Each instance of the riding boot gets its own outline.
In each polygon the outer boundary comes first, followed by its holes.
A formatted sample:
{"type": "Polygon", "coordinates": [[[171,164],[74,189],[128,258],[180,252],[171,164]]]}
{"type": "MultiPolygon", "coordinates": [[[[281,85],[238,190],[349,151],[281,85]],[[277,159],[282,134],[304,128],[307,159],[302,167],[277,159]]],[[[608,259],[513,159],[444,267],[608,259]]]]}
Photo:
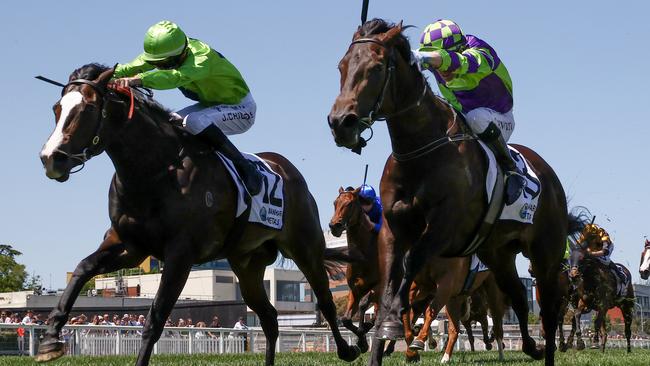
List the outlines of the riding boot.
{"type": "Polygon", "coordinates": [[[506,175],[506,184],[505,204],[509,205],[516,201],[523,192],[526,184],[523,174],[518,168],[498,127],[492,121],[483,133],[477,135],[488,147],[495,155],[497,162],[504,171],[506,175]]]}
{"type": "Polygon", "coordinates": [[[238,149],[234,146],[220,129],[215,125],[211,124],[197,135],[197,136],[205,141],[215,148],[219,152],[232,161],[241,177],[250,195],[255,196],[261,191],[263,178],[254,163],[245,158],[238,149]]]}

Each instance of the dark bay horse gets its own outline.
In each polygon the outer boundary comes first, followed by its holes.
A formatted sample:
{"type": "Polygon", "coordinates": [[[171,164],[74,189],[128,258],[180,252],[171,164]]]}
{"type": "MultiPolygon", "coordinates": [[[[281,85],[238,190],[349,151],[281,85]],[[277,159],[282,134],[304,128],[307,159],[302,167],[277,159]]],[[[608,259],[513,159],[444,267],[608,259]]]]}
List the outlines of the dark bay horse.
{"type": "MultiPolygon", "coordinates": [[[[374,305],[376,310],[379,302],[378,293],[379,278],[377,244],[377,235],[363,226],[362,222],[364,213],[358,198],[359,188],[355,189],[351,187],[344,189],[340,187],[334,205],[334,212],[329,225],[332,234],[336,237],[340,237],[345,230],[346,234],[348,251],[350,258],[359,258],[348,264],[346,271],[346,280],[349,288],[348,299],[345,313],[341,318],[342,324],[359,338],[357,344],[364,354],[368,349],[368,344],[365,336],[372,328],[375,323],[364,323],[364,315],[370,305],[374,305]],[[360,320],[360,327],[355,326],[352,319],[356,315],[360,320]]],[[[395,343],[393,341],[388,347],[393,348],[395,343]]]]}
{"type": "Polygon", "coordinates": [[[63,355],[63,344],[59,342],[60,332],[83,285],[96,275],[138,265],[146,256],[153,255],[165,263],[159,288],[146,319],[136,365],[147,365],[154,346],[194,264],[220,258],[227,258],[239,280],[242,296],[249,307],[258,315],[267,340],[266,365],[273,365],[278,334],[277,312],[268,300],[263,284],[264,268],[276,260],[278,253],[294,260],[309,282],[318,301],[318,306],[331,327],[339,358],[350,361],[358,357],[359,349],[348,345],[340,334],[324,261],[327,253],[316,204],[303,177],[287,159],[275,153],[259,154],[272,169],[284,179],[284,225],[281,231],[236,220],[237,191],[223,163],[195,139],[169,123],[170,113],[153,100],[133,91],[116,92],[109,84],[114,70],[97,64],[82,66],[72,73],[59,101],[54,106],[56,126],[40,155],[48,177],[64,183],[69,177],[71,170],[105,151],[112,161],[116,171],[109,188],[109,213],[111,225],[98,249],[79,263],[70,280],[59,303],[49,316],[49,326],[39,348],[38,360],[47,361],[63,355]]]}
{"type": "MultiPolygon", "coordinates": [[[[509,304],[505,296],[498,287],[493,275],[491,275],[471,294],[469,305],[469,317],[460,320],[466,330],[471,351],[475,351],[472,322],[476,322],[481,325],[483,340],[486,350],[492,350],[492,343],[500,331],[501,340],[497,340],[497,342],[502,342],[503,334],[503,327],[502,325],[503,317],[509,306],[509,304]],[[491,315],[493,322],[493,329],[491,337],[489,331],[488,314],[491,315]]],[[[503,344],[501,344],[501,348],[499,348],[500,358],[502,358],[503,344]]]]}
{"type": "Polygon", "coordinates": [[[650,276],[650,242],[647,238],[644,243],[644,248],[641,254],[640,264],[639,271],[640,276],[643,280],[647,280],[650,276]]]}
{"type": "Polygon", "coordinates": [[[576,335],[579,350],[584,344],[581,338],[580,319],[581,315],[590,309],[596,311],[596,317],[594,321],[595,332],[600,337],[600,348],[604,352],[607,339],[607,331],[605,321],[605,317],[608,310],[615,307],[619,307],[623,314],[625,326],[625,335],[627,342],[627,353],[631,352],[631,326],[633,318],[635,299],[631,275],[628,269],[623,267],[628,280],[627,289],[619,296],[616,276],[610,271],[609,267],[580,248],[573,248],[570,260],[571,269],[569,276],[573,283],[578,300],[575,312],[575,321],[572,325],[577,326],[576,335]]]}
{"type": "MultiPolygon", "coordinates": [[[[425,78],[413,61],[408,40],[402,33],[402,24],[393,25],[379,18],[365,23],[357,30],[345,55],[339,63],[341,89],[328,117],[328,123],[337,145],[359,151],[365,143],[360,134],[378,119],[386,119],[393,152],[386,162],[380,186],[385,223],[379,235],[379,253],[382,264],[382,306],[379,317],[377,336],[380,340],[401,338],[404,332],[399,318],[408,311],[409,288],[414,278],[431,258],[438,256],[456,256],[464,252],[476,236],[488,210],[485,184],[487,165],[484,153],[459,116],[448,104],[433,94],[425,78]]],[[[557,282],[567,229],[566,198],[559,180],[549,165],[531,149],[518,145],[517,149],[525,156],[540,180],[542,188],[533,224],[505,221],[497,221],[478,250],[479,258],[493,270],[499,286],[510,299],[518,319],[525,353],[536,359],[546,358],[546,365],[554,364],[554,335],[556,330],[559,301],[557,282]],[[547,348],[539,348],[528,332],[528,308],[525,289],[518,276],[514,259],[519,252],[530,259],[542,296],[542,307],[547,348]]],[[[372,364],[381,364],[381,347],[373,347],[372,364]]]]}

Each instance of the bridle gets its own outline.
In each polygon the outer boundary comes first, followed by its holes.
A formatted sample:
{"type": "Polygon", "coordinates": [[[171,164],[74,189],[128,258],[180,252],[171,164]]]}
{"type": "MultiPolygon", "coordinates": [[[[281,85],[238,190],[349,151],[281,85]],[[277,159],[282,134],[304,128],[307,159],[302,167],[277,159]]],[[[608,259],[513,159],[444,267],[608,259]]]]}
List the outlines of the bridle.
{"type": "Polygon", "coordinates": [[[130,99],[130,105],[128,115],[128,120],[131,120],[134,112],[134,98],[133,91],[129,88],[114,86],[110,86],[103,88],[95,82],[87,79],[74,79],[65,84],[60,95],[65,95],[66,89],[72,85],[89,85],[101,97],[101,111],[98,123],[91,141],[92,146],[84,148],[81,153],[71,154],[57,148],[55,152],[61,154],[70,159],[80,162],[79,168],[71,170],[69,174],[73,174],[79,172],[85,167],[85,163],[93,157],[101,153],[99,148],[101,140],[99,134],[108,115],[106,108],[106,99],[116,94],[115,92],[127,95],[130,99]]]}
{"type": "MultiPolygon", "coordinates": [[[[424,75],[420,73],[422,80],[422,91],[418,99],[398,111],[388,115],[380,115],[379,112],[383,104],[388,87],[389,82],[393,77],[395,68],[394,55],[394,48],[387,46],[384,42],[371,38],[361,38],[351,42],[350,47],[356,44],[371,43],[378,45],[385,49],[390,51],[387,63],[386,71],[382,88],[373,107],[367,116],[359,118],[359,123],[363,128],[359,131],[359,143],[351,150],[359,155],[362,148],[366,146],[367,142],[371,140],[374,134],[372,128],[375,121],[386,120],[404,113],[420,105],[427,93],[427,81],[424,75]],[[361,132],[366,129],[370,129],[371,134],[367,140],[360,136],[361,132]]],[[[454,114],[454,122],[450,128],[446,131],[445,136],[435,140],[411,151],[403,153],[392,152],[392,156],[398,161],[403,162],[419,158],[450,143],[473,140],[477,137],[466,133],[461,133],[449,135],[450,130],[456,125],[458,116],[454,109],[450,107],[454,114]]]]}
{"type": "Polygon", "coordinates": [[[381,91],[378,95],[373,107],[367,116],[359,118],[359,123],[363,128],[360,133],[366,129],[370,129],[371,133],[370,137],[366,139],[360,136],[360,142],[352,151],[358,150],[359,154],[361,149],[367,145],[367,142],[371,140],[374,134],[371,126],[377,121],[381,121],[404,113],[420,105],[426,94],[427,90],[427,83],[423,74],[422,77],[422,91],[419,98],[414,102],[392,114],[381,116],[379,112],[383,104],[388,88],[389,83],[393,77],[395,68],[394,53],[394,48],[387,46],[384,42],[371,38],[360,38],[352,42],[349,47],[351,47],[356,44],[372,43],[380,46],[385,49],[390,51],[383,83],[381,91]]]}
{"type": "MultiPolygon", "coordinates": [[[[352,191],[344,191],[339,194],[339,198],[340,197],[345,194],[351,194],[353,195],[353,199],[352,199],[350,204],[357,205],[359,210],[361,214],[363,214],[363,210],[360,205],[359,198],[359,197],[354,195],[352,191]]],[[[340,222],[342,225],[343,230],[347,230],[351,223],[352,222],[350,213],[342,218],[340,222]]],[[[357,223],[352,223],[353,225],[357,223]]]]}

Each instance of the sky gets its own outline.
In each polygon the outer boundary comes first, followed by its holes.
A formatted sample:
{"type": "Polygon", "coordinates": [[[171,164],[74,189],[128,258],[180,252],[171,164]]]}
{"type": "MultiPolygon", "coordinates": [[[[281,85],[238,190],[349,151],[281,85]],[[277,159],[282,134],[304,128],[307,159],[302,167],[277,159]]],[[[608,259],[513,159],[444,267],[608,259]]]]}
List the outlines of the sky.
{"type": "MultiPolygon", "coordinates": [[[[338,61],[342,58],[360,21],[361,0],[298,1],[168,1],[144,2],[116,0],[103,4],[74,1],[21,1],[5,3],[0,14],[0,33],[3,41],[0,74],[0,105],[3,140],[0,144],[0,243],[9,243],[24,254],[19,259],[29,272],[41,276],[46,287],[65,287],[65,273],[97,248],[108,225],[107,192],[114,169],[106,154],[95,158],[63,184],[47,179],[37,155],[55,126],[51,107],[59,98],[59,89],[32,78],[40,74],[63,82],[75,68],[92,61],[111,65],[132,60],[141,50],[145,29],[162,19],[176,21],[189,36],[203,40],[224,55],[242,72],[258,105],[256,124],[247,133],[231,138],[244,152],[277,151],[293,162],[303,174],[318,204],[322,226],[327,227],[339,186],[361,185],[365,163],[369,165],[368,183],[377,185],[390,148],[386,126],[378,122],[373,139],[360,156],[335,146],[325,119],[339,91],[338,61]]],[[[491,44],[509,69],[514,86],[516,128],[510,141],[527,145],[542,155],[558,174],[572,206],[585,205],[597,216],[596,222],[607,229],[615,242],[614,260],[628,265],[636,281],[644,235],[650,235],[648,150],[649,118],[644,109],[650,101],[647,68],[650,52],[646,45],[650,30],[646,17],[650,6],[642,1],[480,1],[454,2],[370,0],[369,16],[417,26],[405,32],[415,49],[423,27],[439,18],[456,20],[466,33],[478,36],[491,44]]],[[[193,103],[176,90],[156,92],[155,97],[168,108],[178,109],[193,103]]],[[[519,275],[526,275],[527,262],[518,260],[519,275]]]]}

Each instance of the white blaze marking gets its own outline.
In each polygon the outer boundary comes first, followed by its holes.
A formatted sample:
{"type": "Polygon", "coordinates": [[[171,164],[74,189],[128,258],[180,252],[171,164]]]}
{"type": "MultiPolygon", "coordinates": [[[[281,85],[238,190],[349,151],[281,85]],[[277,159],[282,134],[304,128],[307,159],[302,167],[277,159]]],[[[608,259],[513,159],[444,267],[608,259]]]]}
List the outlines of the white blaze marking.
{"type": "Polygon", "coordinates": [[[640,271],[650,270],[650,250],[646,250],[644,256],[644,258],[643,262],[640,267],[640,271]]]}
{"type": "Polygon", "coordinates": [[[50,157],[59,147],[63,140],[63,129],[67,118],[73,108],[81,103],[83,99],[82,94],[77,91],[73,91],[64,95],[59,102],[61,106],[61,111],[59,120],[58,120],[54,131],[46,143],[41,152],[42,156],[50,157]]]}

